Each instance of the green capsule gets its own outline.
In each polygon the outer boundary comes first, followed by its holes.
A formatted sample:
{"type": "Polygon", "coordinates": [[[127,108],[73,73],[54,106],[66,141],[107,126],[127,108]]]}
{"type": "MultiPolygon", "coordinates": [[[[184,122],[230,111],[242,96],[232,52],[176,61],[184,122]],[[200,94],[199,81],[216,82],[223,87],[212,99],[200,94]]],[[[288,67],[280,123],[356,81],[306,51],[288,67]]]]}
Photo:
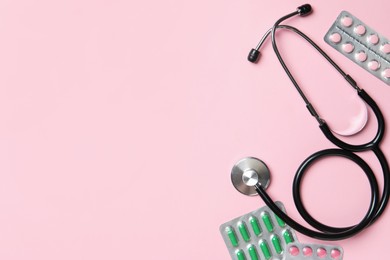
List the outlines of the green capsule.
{"type": "Polygon", "coordinates": [[[244,241],[248,242],[250,239],[250,234],[249,234],[246,226],[245,223],[240,221],[238,224],[238,228],[244,241]]]}
{"type": "Polygon", "coordinates": [[[252,216],[251,216],[249,220],[255,235],[258,236],[260,235],[262,231],[257,218],[252,216]]]}
{"type": "Polygon", "coordinates": [[[272,255],[270,250],[266,241],[262,240],[260,243],[260,247],[264,255],[267,260],[271,258],[272,255]]]}
{"type": "Polygon", "coordinates": [[[237,259],[240,260],[246,260],[245,254],[242,250],[238,250],[236,253],[237,259]]]}
{"type": "Polygon", "coordinates": [[[237,247],[238,246],[238,242],[237,237],[233,228],[229,226],[230,227],[226,227],[225,231],[229,238],[231,243],[234,247],[237,247]]]}
{"type": "Polygon", "coordinates": [[[271,232],[274,230],[273,224],[269,214],[267,212],[263,212],[265,213],[262,213],[262,219],[268,231],[271,232]]]}
{"type": "Polygon", "coordinates": [[[258,254],[256,249],[255,246],[251,245],[250,245],[248,249],[249,254],[251,258],[251,260],[258,260],[258,254]]]}
{"type": "Polygon", "coordinates": [[[275,214],[275,217],[277,221],[279,226],[282,227],[283,227],[287,224],[275,214]]]}
{"type": "Polygon", "coordinates": [[[283,234],[284,239],[287,245],[288,244],[294,242],[294,239],[290,231],[289,230],[285,230],[283,234]]]}
{"type": "Polygon", "coordinates": [[[279,236],[273,235],[271,240],[275,249],[275,251],[279,254],[281,254],[283,250],[281,245],[280,240],[278,237],[279,236]]]}

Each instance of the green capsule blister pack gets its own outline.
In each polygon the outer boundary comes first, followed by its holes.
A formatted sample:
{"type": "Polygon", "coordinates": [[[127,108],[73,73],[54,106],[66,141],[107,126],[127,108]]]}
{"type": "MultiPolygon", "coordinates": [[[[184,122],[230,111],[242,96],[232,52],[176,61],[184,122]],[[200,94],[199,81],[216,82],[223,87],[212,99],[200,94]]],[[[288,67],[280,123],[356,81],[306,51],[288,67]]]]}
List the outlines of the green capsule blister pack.
{"type": "MultiPolygon", "coordinates": [[[[244,260],[248,259],[255,260],[264,259],[268,260],[273,259],[282,259],[286,250],[288,244],[295,242],[297,238],[294,230],[289,227],[285,222],[278,217],[267,207],[263,207],[259,209],[234,219],[221,225],[220,230],[222,236],[228,249],[232,259],[244,260]]],[[[276,202],[279,208],[285,211],[283,204],[280,202],[276,202]]]]}
{"type": "MultiPolygon", "coordinates": [[[[331,245],[309,244],[299,243],[294,230],[276,215],[266,206],[225,223],[220,226],[220,231],[231,256],[235,260],[328,260],[342,260],[343,256],[343,248],[331,245]]],[[[281,210],[285,212],[285,208],[281,202],[276,202],[276,204],[281,210]]]]}

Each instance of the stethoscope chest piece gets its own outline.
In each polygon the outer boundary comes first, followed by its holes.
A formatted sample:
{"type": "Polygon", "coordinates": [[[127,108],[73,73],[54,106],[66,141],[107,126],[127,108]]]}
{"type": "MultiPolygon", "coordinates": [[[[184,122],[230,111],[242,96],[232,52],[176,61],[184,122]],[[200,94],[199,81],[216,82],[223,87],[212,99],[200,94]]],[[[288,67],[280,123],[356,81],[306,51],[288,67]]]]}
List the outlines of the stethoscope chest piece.
{"type": "Polygon", "coordinates": [[[258,194],[254,186],[258,183],[265,189],[269,186],[270,180],[270,173],[268,168],[264,162],[256,158],[252,157],[246,157],[237,162],[233,167],[231,174],[231,179],[234,187],[241,193],[249,196],[253,196],[258,194]]]}

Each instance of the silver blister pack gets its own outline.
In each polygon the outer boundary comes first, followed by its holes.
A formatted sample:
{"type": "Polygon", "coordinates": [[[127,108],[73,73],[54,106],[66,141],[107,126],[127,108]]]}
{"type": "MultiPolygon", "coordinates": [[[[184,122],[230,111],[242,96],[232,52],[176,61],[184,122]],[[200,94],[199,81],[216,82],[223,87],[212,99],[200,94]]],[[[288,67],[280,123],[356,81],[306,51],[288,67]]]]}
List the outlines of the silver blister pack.
{"type": "Polygon", "coordinates": [[[326,34],[324,40],[331,46],[364,69],[390,86],[390,41],[382,35],[378,33],[353,15],[346,11],[342,11],[326,34]]]}
{"type": "Polygon", "coordinates": [[[328,245],[312,244],[292,243],[288,245],[286,255],[284,260],[342,260],[344,252],[342,248],[338,246],[328,245]]]}
{"type": "MultiPolygon", "coordinates": [[[[288,226],[267,207],[263,207],[259,209],[234,219],[220,226],[220,232],[232,258],[236,260],[255,259],[283,259],[288,244],[295,242],[297,239],[295,231],[288,226]]],[[[275,203],[285,212],[284,205],[280,202],[275,203]]]]}

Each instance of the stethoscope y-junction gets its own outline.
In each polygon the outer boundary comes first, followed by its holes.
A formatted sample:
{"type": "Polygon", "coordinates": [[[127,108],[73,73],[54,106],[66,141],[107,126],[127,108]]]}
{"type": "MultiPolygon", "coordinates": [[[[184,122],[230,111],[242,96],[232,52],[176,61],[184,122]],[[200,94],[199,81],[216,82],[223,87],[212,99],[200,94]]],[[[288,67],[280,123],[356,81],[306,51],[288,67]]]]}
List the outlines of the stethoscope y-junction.
{"type": "Polygon", "coordinates": [[[298,169],[293,182],[293,196],[296,207],[303,218],[316,230],[308,228],[298,223],[292,219],[277,206],[267,193],[266,190],[269,184],[269,172],[267,166],[261,161],[255,158],[249,157],[241,160],[233,167],[232,174],[232,181],[237,190],[247,195],[254,195],[257,193],[264,201],[268,207],[291,227],[297,231],[313,238],[324,240],[339,240],[351,237],[369,226],[377,220],[384,211],[389,199],[389,165],[379,145],[384,135],[385,129],[385,124],[383,116],[379,108],[375,102],[364,90],[360,88],[352,77],[344,72],[325,52],[306,35],[296,28],[288,25],[280,25],[283,21],[296,15],[305,16],[311,13],[312,9],[308,3],[297,8],[297,10],[278,19],[272,28],[267,31],[260,41],[256,48],[252,49],[247,57],[250,62],[256,63],[260,56],[259,50],[267,38],[271,35],[272,47],[277,57],[284,70],[304,101],[310,113],[317,121],[321,130],[327,139],[339,148],[322,150],[315,153],[310,156],[302,163],[298,169]],[[316,49],[345,79],[356,91],[359,97],[371,108],[377,119],[378,127],[375,137],[369,142],[359,145],[349,144],[341,140],[333,134],[326,122],[319,116],[314,107],[309,101],[294,78],[284,61],[278,49],[275,36],[275,32],[280,29],[285,29],[295,33],[304,39],[316,49]],[[358,224],[346,227],[332,227],[324,224],[313,218],[307,210],[302,202],[301,195],[301,183],[307,169],[311,165],[317,160],[330,156],[336,156],[345,158],[353,161],[363,170],[367,177],[371,188],[371,198],[369,208],[366,214],[358,224]],[[374,174],[368,164],[355,153],[365,151],[372,151],[379,161],[382,169],[384,181],[383,189],[380,196],[378,184],[374,174]]]}

